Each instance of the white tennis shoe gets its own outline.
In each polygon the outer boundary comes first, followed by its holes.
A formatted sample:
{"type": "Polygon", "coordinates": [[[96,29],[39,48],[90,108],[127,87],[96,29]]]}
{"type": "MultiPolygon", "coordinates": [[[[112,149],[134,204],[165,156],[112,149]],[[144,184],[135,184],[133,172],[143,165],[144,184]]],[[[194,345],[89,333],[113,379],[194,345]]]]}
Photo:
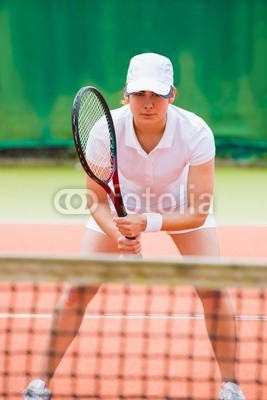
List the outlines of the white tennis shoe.
{"type": "MultiPolygon", "coordinates": [[[[51,391],[45,386],[45,382],[39,379],[30,382],[30,383],[23,393],[23,400],[50,400],[52,395],[51,391]]],[[[239,386],[232,382],[228,382],[222,384],[219,400],[246,400],[242,391],[239,386]]]]}
{"type": "Polygon", "coordinates": [[[36,379],[36,380],[31,381],[26,389],[24,390],[23,395],[23,399],[26,400],[50,400],[52,395],[51,391],[46,387],[45,382],[40,379],[36,379]]]}
{"type": "Polygon", "coordinates": [[[220,394],[219,400],[246,400],[244,395],[240,387],[236,384],[232,382],[228,382],[226,383],[222,383],[222,386],[220,394]]]}

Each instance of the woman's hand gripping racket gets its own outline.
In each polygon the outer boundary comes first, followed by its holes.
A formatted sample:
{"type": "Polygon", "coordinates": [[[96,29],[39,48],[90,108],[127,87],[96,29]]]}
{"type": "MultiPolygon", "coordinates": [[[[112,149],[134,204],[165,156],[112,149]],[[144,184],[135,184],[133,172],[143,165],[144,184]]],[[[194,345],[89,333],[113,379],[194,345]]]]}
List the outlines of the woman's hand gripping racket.
{"type": "Polygon", "coordinates": [[[75,97],[72,110],[72,128],[75,145],[80,161],[86,173],[96,182],[103,187],[114,205],[118,216],[123,217],[127,216],[122,197],[119,183],[117,157],[116,140],[114,125],[109,108],[105,100],[99,91],[95,87],[88,86],[80,89],[75,97]],[[114,192],[109,185],[111,181],[113,182],[114,192]]]}

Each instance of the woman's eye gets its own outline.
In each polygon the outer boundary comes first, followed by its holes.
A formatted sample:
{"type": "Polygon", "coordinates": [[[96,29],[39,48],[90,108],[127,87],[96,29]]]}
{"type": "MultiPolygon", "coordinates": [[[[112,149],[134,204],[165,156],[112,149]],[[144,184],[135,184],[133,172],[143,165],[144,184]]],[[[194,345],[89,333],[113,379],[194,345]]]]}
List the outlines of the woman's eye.
{"type": "MultiPolygon", "coordinates": [[[[141,96],[139,97],[143,96],[141,97],[145,96],[145,92],[141,91],[139,92],[132,93],[136,96],[141,96]]],[[[162,96],[156,93],[152,92],[151,95],[154,97],[160,97],[162,96]]]]}

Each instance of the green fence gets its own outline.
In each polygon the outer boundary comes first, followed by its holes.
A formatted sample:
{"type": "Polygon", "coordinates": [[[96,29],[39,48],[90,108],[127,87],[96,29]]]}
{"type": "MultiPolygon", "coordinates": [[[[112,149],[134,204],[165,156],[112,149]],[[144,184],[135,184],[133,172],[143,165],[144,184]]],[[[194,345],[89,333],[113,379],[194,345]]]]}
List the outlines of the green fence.
{"type": "Polygon", "coordinates": [[[0,0],[0,149],[27,147],[42,147],[73,146],[71,134],[70,113],[74,95],[81,86],[90,84],[99,87],[106,96],[110,107],[119,107],[129,58],[138,53],[150,51],[159,52],[171,58],[174,66],[179,94],[176,104],[200,114],[214,130],[218,150],[221,154],[238,156],[267,153],[267,0],[60,0],[0,0]]]}

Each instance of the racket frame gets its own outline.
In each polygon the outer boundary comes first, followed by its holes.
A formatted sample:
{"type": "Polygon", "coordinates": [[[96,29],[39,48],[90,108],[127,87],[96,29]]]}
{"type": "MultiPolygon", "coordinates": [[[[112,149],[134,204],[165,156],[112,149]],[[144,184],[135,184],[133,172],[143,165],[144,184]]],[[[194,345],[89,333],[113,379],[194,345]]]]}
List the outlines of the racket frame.
{"type": "Polygon", "coordinates": [[[114,125],[110,110],[106,101],[98,89],[92,86],[85,86],[78,91],[74,99],[72,110],[72,129],[74,141],[77,153],[82,166],[87,175],[100,185],[106,191],[114,206],[119,217],[123,217],[128,216],[124,206],[120,188],[119,177],[118,173],[117,152],[116,137],[114,125]],[[82,149],[82,145],[79,132],[79,116],[80,106],[82,98],[86,92],[92,92],[98,99],[103,109],[108,128],[110,138],[111,158],[111,172],[107,180],[100,180],[91,170],[88,164],[84,153],[82,149]],[[111,180],[113,182],[114,192],[108,184],[111,180]]]}

